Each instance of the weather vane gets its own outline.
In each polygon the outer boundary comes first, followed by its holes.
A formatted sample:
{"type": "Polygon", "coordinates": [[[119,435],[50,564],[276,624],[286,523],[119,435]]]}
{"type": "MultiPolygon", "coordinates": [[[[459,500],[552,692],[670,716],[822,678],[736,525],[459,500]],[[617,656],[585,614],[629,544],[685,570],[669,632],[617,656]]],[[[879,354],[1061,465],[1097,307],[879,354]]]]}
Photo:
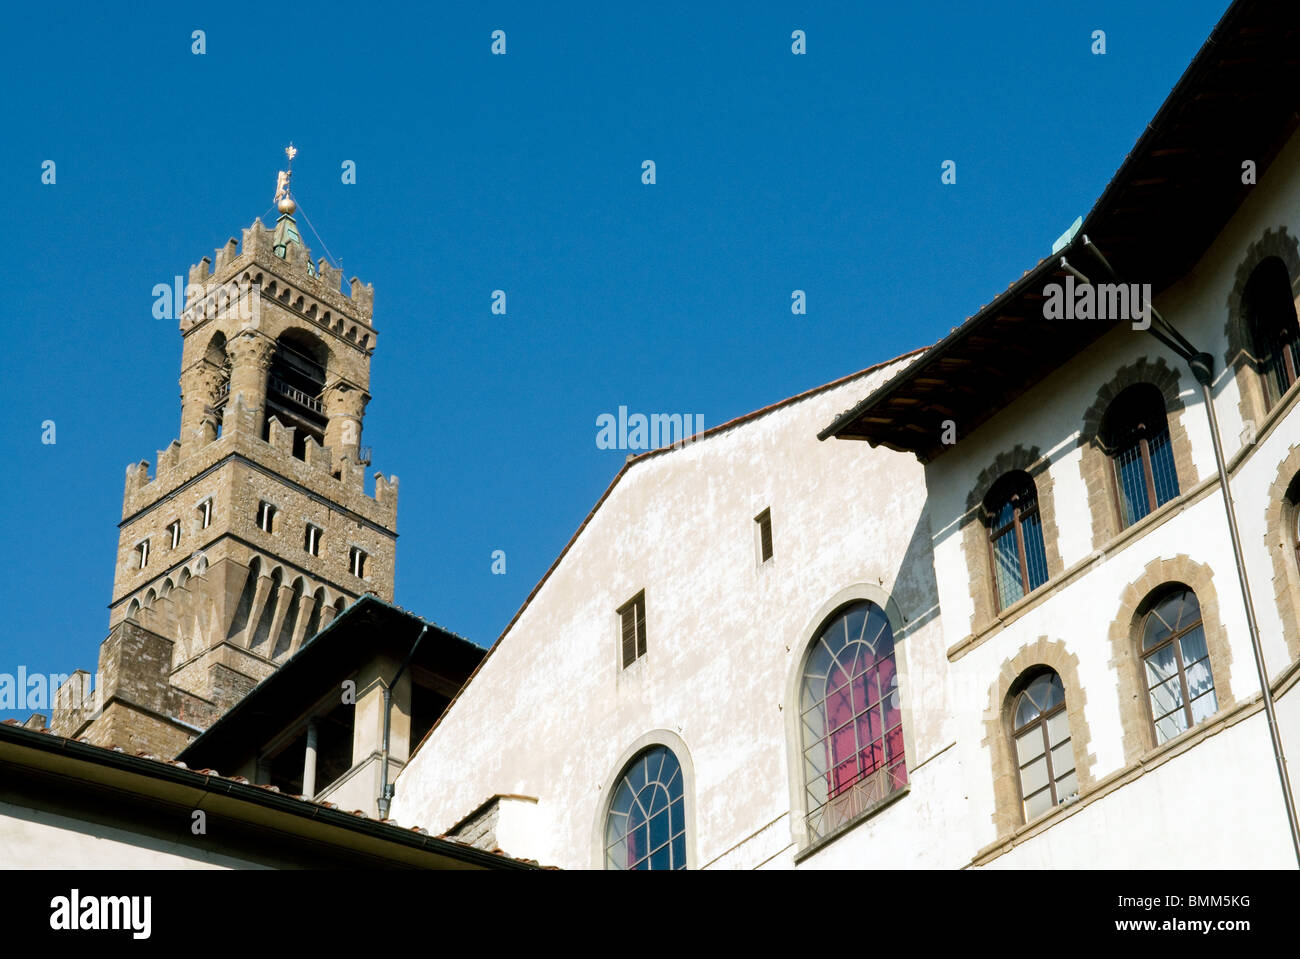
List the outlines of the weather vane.
{"type": "Polygon", "coordinates": [[[298,152],[291,142],[284,152],[288,159],[288,170],[278,171],[276,193],[273,201],[282,214],[292,214],[296,208],[296,204],[289,194],[290,180],[292,173],[292,162],[298,152]]]}

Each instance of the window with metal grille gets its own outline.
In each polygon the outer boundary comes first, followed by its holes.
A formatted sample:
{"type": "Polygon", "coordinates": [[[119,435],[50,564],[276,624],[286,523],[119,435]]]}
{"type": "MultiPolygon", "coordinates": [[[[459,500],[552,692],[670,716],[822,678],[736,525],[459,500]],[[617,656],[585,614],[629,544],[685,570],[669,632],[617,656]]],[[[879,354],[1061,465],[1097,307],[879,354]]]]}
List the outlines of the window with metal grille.
{"type": "Polygon", "coordinates": [[[637,755],[620,778],[614,789],[606,819],[605,840],[605,868],[617,870],[681,870],[687,867],[684,784],[682,768],[675,754],[665,746],[656,745],[637,755]]]}
{"type": "Polygon", "coordinates": [[[1284,263],[1278,257],[1268,257],[1256,266],[1246,286],[1245,297],[1247,316],[1256,368],[1264,383],[1268,404],[1270,408],[1287,392],[1300,376],[1300,322],[1297,318],[1291,279],[1284,263]]]}
{"type": "Polygon", "coordinates": [[[998,611],[1005,609],[1044,583],[1048,577],[1044,538],[1035,485],[1031,477],[1023,471],[1016,471],[999,478],[984,499],[985,519],[989,533],[989,546],[998,611]]]}
{"type": "Polygon", "coordinates": [[[646,653],[645,598],[643,590],[617,611],[620,621],[620,629],[622,664],[624,669],[646,653]]]}
{"type": "Polygon", "coordinates": [[[1163,396],[1152,384],[1138,384],[1125,389],[1111,404],[1104,419],[1100,439],[1113,464],[1112,481],[1122,527],[1127,527],[1179,495],[1179,485],[1163,396]]]}
{"type": "Polygon", "coordinates": [[[1013,741],[1018,769],[1025,822],[1078,795],[1078,786],[1063,685],[1058,674],[1049,670],[1033,677],[1015,699],[1013,706],[1013,741]]]}
{"type": "Polygon", "coordinates": [[[274,522],[274,518],[277,512],[276,507],[265,501],[260,501],[257,514],[257,524],[260,529],[267,532],[273,532],[274,522]]]}
{"type": "Polygon", "coordinates": [[[181,525],[179,520],[175,520],[166,528],[170,538],[170,548],[174,549],[179,546],[181,534],[181,525]]]}
{"type": "Polygon", "coordinates": [[[364,551],[357,547],[351,547],[349,555],[349,567],[353,576],[360,578],[364,578],[367,555],[364,551]]]}
{"type": "Polygon", "coordinates": [[[308,523],[305,530],[305,538],[304,547],[305,551],[314,556],[318,556],[320,552],[320,546],[322,530],[308,523]]]}
{"type": "Polygon", "coordinates": [[[763,510],[755,519],[758,529],[760,564],[765,563],[773,557],[772,530],[770,508],[763,510]]]}
{"type": "Polygon", "coordinates": [[[1202,616],[1196,594],[1181,584],[1164,593],[1154,604],[1144,618],[1141,641],[1141,653],[1151,715],[1157,746],[1168,741],[1217,711],[1217,700],[1202,616]]]}
{"type": "Polygon", "coordinates": [[[892,629],[884,610],[872,603],[860,600],[834,614],[810,646],[802,672],[799,705],[807,827],[810,840],[824,838],[883,802],[908,784],[900,696],[892,629]]]}

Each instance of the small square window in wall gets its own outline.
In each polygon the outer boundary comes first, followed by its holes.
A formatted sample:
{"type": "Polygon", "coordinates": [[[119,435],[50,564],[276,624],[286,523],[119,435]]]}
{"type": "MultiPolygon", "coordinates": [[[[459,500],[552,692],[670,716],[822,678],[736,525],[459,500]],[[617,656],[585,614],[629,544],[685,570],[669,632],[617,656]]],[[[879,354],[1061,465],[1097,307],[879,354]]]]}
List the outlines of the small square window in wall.
{"type": "Polygon", "coordinates": [[[147,566],[149,557],[150,543],[147,538],[136,546],[136,550],[138,562],[138,568],[143,569],[147,566]]]}
{"type": "Polygon", "coordinates": [[[179,546],[181,534],[181,525],[179,519],[171,523],[167,528],[170,539],[170,548],[174,549],[179,546]]]}
{"type": "Polygon", "coordinates": [[[620,621],[622,665],[625,669],[637,659],[645,655],[646,650],[645,603],[644,591],[642,591],[617,611],[620,621]]]}
{"type": "Polygon", "coordinates": [[[206,529],[210,526],[212,518],[212,510],[213,504],[211,499],[207,499],[200,504],[197,509],[199,516],[201,529],[206,529]]]}
{"type": "Polygon", "coordinates": [[[760,565],[769,561],[773,555],[772,530],[770,508],[763,510],[754,520],[758,529],[759,551],[759,559],[760,565]]]}
{"type": "Polygon", "coordinates": [[[322,531],[321,529],[310,524],[307,524],[305,532],[304,550],[312,556],[319,556],[322,531]]]}
{"type": "Polygon", "coordinates": [[[367,555],[364,551],[356,547],[351,547],[349,557],[349,567],[352,574],[358,578],[364,578],[367,555]]]}
{"type": "Polygon", "coordinates": [[[265,501],[260,501],[257,514],[257,524],[260,529],[266,532],[273,532],[274,528],[274,518],[277,511],[275,506],[265,501]]]}

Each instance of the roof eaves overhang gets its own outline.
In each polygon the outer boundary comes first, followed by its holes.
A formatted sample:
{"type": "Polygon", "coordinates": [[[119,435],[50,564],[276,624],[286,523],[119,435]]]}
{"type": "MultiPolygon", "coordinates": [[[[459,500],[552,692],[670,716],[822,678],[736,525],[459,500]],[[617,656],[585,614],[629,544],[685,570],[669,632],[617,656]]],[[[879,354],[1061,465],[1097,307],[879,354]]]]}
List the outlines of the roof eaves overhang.
{"type": "Polygon", "coordinates": [[[0,724],[0,767],[16,771],[26,770],[60,778],[60,798],[73,801],[84,787],[89,805],[96,790],[109,789],[118,794],[185,804],[196,809],[202,796],[212,797],[203,803],[204,809],[220,809],[220,815],[266,832],[281,841],[309,844],[325,841],[337,849],[387,860],[394,865],[512,869],[536,869],[536,863],[514,859],[449,840],[279,793],[275,790],[215,775],[211,771],[187,769],[184,765],[138,756],[8,724],[0,724]]]}
{"type": "Polygon", "coordinates": [[[369,593],[359,598],[188,745],[177,757],[184,762],[220,768],[243,762],[249,752],[293,722],[305,710],[360,665],[386,648],[399,657],[405,656],[423,627],[429,628],[414,664],[428,668],[444,667],[449,671],[468,676],[487,652],[467,639],[369,593]]]}

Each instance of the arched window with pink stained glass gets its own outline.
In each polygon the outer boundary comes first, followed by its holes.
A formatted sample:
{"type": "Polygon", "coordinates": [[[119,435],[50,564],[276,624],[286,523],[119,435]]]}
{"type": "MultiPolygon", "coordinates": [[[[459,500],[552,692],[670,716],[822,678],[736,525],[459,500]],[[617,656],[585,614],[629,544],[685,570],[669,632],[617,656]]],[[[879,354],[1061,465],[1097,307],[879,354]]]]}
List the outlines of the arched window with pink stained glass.
{"type": "Polygon", "coordinates": [[[880,805],[908,784],[893,630],[884,611],[872,602],[860,601],[839,609],[827,622],[808,649],[800,686],[801,733],[808,839],[816,842],[880,805]]]}

